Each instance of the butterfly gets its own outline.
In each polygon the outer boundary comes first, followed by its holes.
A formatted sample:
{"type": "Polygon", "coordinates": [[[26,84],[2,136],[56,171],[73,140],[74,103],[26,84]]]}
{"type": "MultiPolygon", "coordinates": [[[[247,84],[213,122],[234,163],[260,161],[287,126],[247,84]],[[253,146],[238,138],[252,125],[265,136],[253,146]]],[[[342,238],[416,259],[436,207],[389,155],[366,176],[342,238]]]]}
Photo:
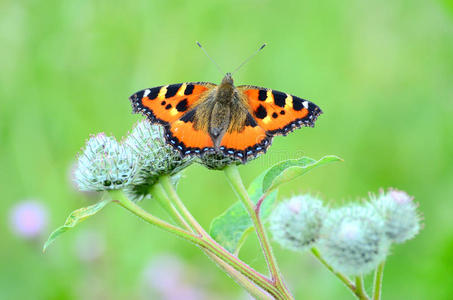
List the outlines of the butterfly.
{"type": "Polygon", "coordinates": [[[268,149],[274,136],[279,135],[286,135],[294,130],[303,126],[313,127],[317,117],[323,112],[317,105],[307,100],[285,93],[266,88],[247,85],[235,86],[231,73],[227,73],[219,85],[206,82],[195,82],[174,84],[145,89],[135,93],[129,98],[133,108],[133,112],[143,114],[153,123],[161,124],[164,129],[165,140],[184,157],[193,155],[202,156],[207,153],[218,152],[222,153],[226,156],[238,159],[243,163],[268,149]]]}

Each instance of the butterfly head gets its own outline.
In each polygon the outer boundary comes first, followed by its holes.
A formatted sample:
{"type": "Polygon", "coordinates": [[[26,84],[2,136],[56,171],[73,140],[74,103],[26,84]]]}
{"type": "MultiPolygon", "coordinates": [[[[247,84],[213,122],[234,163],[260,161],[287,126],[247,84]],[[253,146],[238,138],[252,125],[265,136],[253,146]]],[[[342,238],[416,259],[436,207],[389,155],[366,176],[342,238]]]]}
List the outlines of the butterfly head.
{"type": "Polygon", "coordinates": [[[226,73],[226,74],[223,79],[221,83],[223,85],[231,85],[231,87],[234,83],[232,76],[232,74],[230,73],[226,73]]]}
{"type": "Polygon", "coordinates": [[[226,73],[226,74],[222,80],[221,84],[218,87],[217,91],[216,100],[217,102],[221,102],[227,104],[231,103],[233,96],[235,88],[233,79],[231,73],[226,73]]]}

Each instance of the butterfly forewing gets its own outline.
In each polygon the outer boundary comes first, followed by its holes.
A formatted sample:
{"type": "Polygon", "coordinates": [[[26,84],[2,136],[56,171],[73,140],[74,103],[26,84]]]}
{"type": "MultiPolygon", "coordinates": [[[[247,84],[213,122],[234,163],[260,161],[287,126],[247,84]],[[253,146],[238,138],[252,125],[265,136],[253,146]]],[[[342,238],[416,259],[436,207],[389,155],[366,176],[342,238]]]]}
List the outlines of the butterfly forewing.
{"type": "Polygon", "coordinates": [[[253,86],[240,86],[236,88],[244,95],[256,121],[269,135],[277,135],[281,134],[285,135],[297,128],[304,126],[308,126],[313,127],[317,118],[322,112],[318,106],[307,100],[285,93],[265,88],[253,86]]]}
{"type": "Polygon", "coordinates": [[[130,98],[135,113],[136,112],[140,112],[147,116],[151,121],[165,125],[177,120],[182,117],[185,113],[189,111],[204,94],[217,85],[210,83],[200,82],[198,83],[182,83],[156,87],[142,90],[134,94],[130,98]]]}
{"type": "Polygon", "coordinates": [[[152,123],[158,123],[164,126],[166,142],[180,152],[182,156],[192,154],[202,154],[209,151],[213,151],[213,145],[209,134],[204,130],[196,129],[194,125],[194,118],[196,107],[217,85],[205,82],[196,82],[194,83],[183,83],[157,87],[146,89],[133,94],[130,98],[134,112],[139,112],[147,116],[152,123]]]}

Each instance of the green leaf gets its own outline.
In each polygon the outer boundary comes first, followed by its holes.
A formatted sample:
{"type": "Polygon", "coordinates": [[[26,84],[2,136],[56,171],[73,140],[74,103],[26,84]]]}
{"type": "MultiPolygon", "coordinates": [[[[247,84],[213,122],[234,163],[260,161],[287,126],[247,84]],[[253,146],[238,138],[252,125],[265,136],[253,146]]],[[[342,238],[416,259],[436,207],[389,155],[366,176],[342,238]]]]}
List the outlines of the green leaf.
{"type": "MultiPolygon", "coordinates": [[[[267,220],[274,206],[277,196],[277,189],[280,185],[296,178],[317,167],[336,161],[342,161],[338,156],[326,156],[317,161],[307,157],[303,157],[298,159],[288,160],[279,163],[270,168],[257,177],[251,184],[248,189],[249,196],[253,203],[257,203],[263,195],[267,195],[261,206],[260,213],[260,217],[263,223],[267,220]]],[[[252,233],[253,224],[246,210],[240,201],[237,201],[222,214],[214,219],[211,224],[210,231],[210,235],[226,249],[232,253],[237,253],[251,231],[252,233]]]]}
{"type": "Polygon", "coordinates": [[[48,239],[43,247],[43,252],[45,252],[48,246],[60,235],[70,229],[74,227],[79,223],[91,216],[95,214],[107,205],[112,199],[106,199],[93,205],[86,207],[78,209],[72,212],[66,220],[64,224],[51,233],[48,239]]]}
{"type": "MultiPolygon", "coordinates": [[[[222,214],[214,219],[211,224],[210,231],[210,235],[226,249],[232,253],[237,253],[244,242],[249,233],[252,232],[253,224],[246,210],[240,201],[237,201],[222,214]]],[[[252,182],[248,189],[248,193],[251,200],[256,204],[263,194],[262,188],[264,175],[264,172],[252,182]]],[[[263,222],[269,217],[277,196],[277,191],[275,190],[267,196],[260,209],[260,217],[263,222]]]]}
{"type": "Polygon", "coordinates": [[[266,193],[270,192],[278,187],[282,184],[290,181],[298,177],[315,168],[329,163],[338,161],[342,161],[342,159],[336,156],[326,156],[317,161],[311,158],[303,157],[298,159],[288,160],[281,162],[275,165],[266,171],[264,176],[262,190],[266,193]]]}

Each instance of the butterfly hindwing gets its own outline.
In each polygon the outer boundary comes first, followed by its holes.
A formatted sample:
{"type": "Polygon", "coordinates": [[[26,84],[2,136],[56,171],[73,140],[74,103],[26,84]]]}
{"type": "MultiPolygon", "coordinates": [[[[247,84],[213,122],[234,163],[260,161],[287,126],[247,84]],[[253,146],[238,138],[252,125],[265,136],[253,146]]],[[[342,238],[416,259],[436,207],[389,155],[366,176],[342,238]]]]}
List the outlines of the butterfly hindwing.
{"type": "Polygon", "coordinates": [[[248,104],[258,125],[265,130],[270,135],[285,135],[297,128],[304,126],[308,126],[313,127],[317,118],[322,112],[318,106],[308,100],[270,89],[253,86],[238,86],[238,91],[242,93],[248,104]]]}
{"type": "Polygon", "coordinates": [[[226,156],[233,156],[240,159],[244,162],[251,157],[255,157],[258,153],[265,152],[271,143],[272,137],[267,135],[265,130],[259,126],[258,126],[256,122],[246,120],[246,122],[242,129],[228,131],[224,136],[220,145],[220,149],[226,156]]]}
{"type": "Polygon", "coordinates": [[[216,85],[211,83],[201,82],[195,83],[184,83],[155,87],[142,90],[134,94],[129,98],[132,104],[134,112],[140,112],[148,117],[151,122],[166,125],[180,118],[194,106],[198,100],[216,85]]]}
{"type": "Polygon", "coordinates": [[[194,112],[189,112],[188,118],[182,118],[173,122],[165,127],[165,137],[168,143],[171,145],[181,153],[181,155],[200,155],[204,153],[214,151],[213,144],[212,140],[207,131],[200,129],[196,129],[196,128],[192,119],[191,121],[190,114],[194,112]]]}

